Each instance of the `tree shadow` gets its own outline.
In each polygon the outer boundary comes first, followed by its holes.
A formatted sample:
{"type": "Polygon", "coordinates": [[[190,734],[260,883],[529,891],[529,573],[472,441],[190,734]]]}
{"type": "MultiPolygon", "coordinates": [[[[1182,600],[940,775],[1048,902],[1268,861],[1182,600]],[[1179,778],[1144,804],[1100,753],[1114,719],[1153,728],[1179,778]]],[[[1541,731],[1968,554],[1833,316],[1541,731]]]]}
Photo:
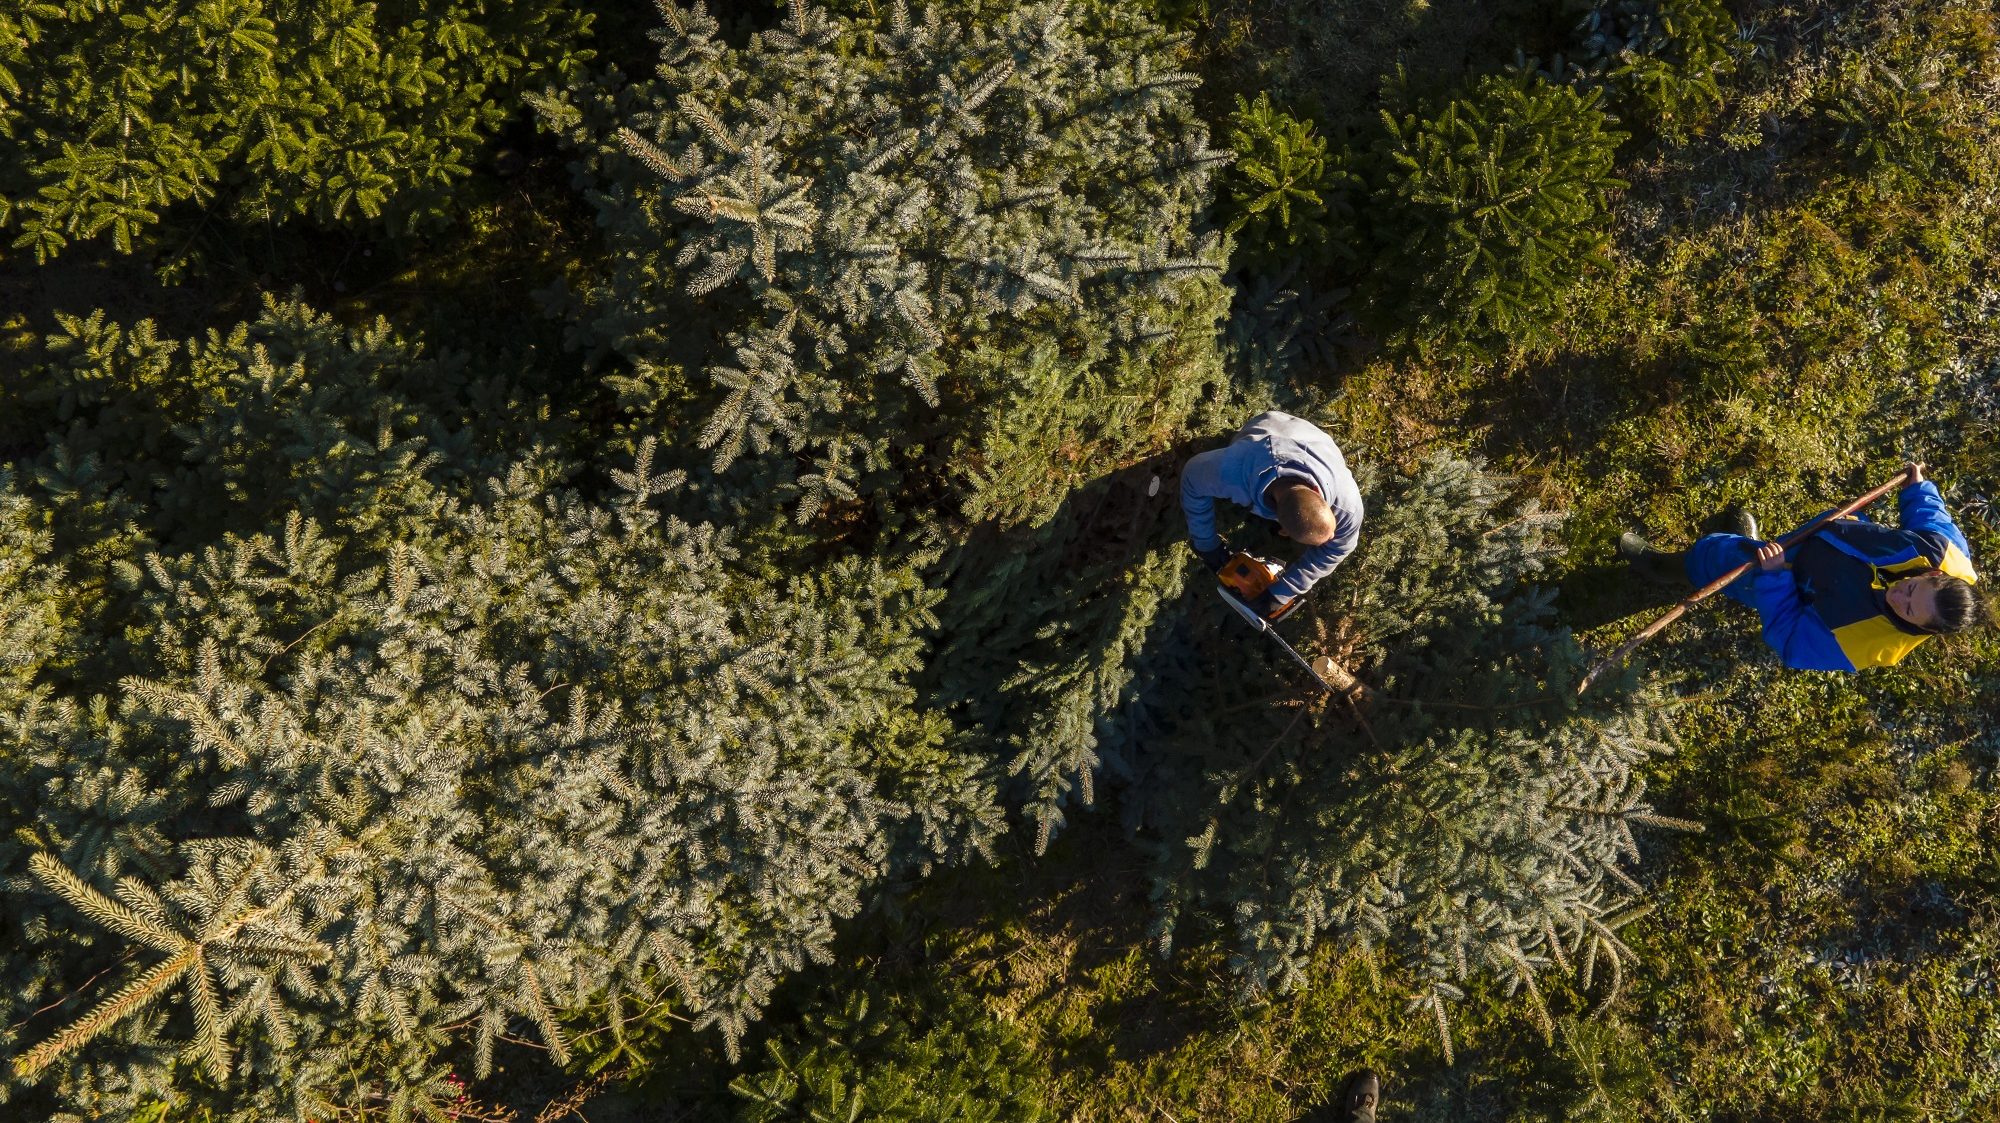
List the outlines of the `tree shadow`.
{"type": "Polygon", "coordinates": [[[1381,1097],[1375,1113],[1379,1123],[1497,1123],[1524,1118],[1562,1118],[1561,1104],[1546,1102],[1554,1098],[1516,1076],[1523,1068],[1552,1059],[1523,1054],[1544,1051],[1518,1045],[1510,1047],[1464,1049],[1450,1065],[1440,1064],[1436,1055],[1397,1055],[1372,1064],[1357,1056],[1349,1067],[1327,1073],[1322,1102],[1295,1117],[1290,1123],[1350,1123],[1344,1100],[1349,1080],[1363,1067],[1372,1067],[1382,1078],[1381,1097]]]}
{"type": "Polygon", "coordinates": [[[924,894],[945,906],[938,917],[948,931],[975,937],[960,948],[960,964],[984,973],[1021,1008],[1053,1015],[1082,997],[1093,1029],[1087,1042],[1074,1042],[1053,1059],[1058,1072],[1100,1068],[1115,1059],[1139,1062],[1172,1051],[1229,1016],[1211,980],[1202,980],[1189,951],[1163,957],[1150,933],[1156,910],[1151,898],[1151,859],[1140,840],[1119,825],[1115,795],[1096,812],[1070,825],[1042,856],[1022,852],[995,873],[1010,883],[1009,896],[998,898],[941,883],[924,894]],[[991,930],[998,918],[1018,943],[1006,956],[965,955],[979,934],[991,930]]]}
{"type": "Polygon", "coordinates": [[[918,679],[920,692],[976,727],[991,732],[1003,722],[1010,693],[1000,687],[1040,660],[1074,659],[1082,622],[1110,609],[1122,591],[1119,577],[1153,549],[1185,533],[1179,501],[1179,471],[1190,457],[1226,442],[1223,436],[1183,440],[1098,477],[1069,492],[1046,520],[1006,524],[994,519],[952,532],[960,544],[943,565],[946,595],[934,612],[941,622],[942,641],[918,679]]]}
{"type": "Polygon", "coordinates": [[[1472,71],[1511,62],[1517,51],[1544,56],[1562,48],[1569,22],[1556,6],[1529,0],[1256,0],[1244,12],[1265,74],[1285,97],[1313,99],[1330,126],[1372,119],[1384,79],[1402,70],[1418,93],[1432,92],[1424,86],[1450,87],[1472,71]]]}
{"type": "MultiPolygon", "coordinates": [[[[922,970],[949,955],[955,973],[1022,1011],[1067,1009],[1085,995],[1094,1032],[1070,1039],[1052,1061],[1059,1070],[1088,1070],[1117,1059],[1140,1060],[1168,1052],[1230,1015],[1230,982],[1204,977],[1220,957],[1192,952],[1162,958],[1157,951],[1154,854],[1145,831],[1126,821],[1121,782],[1132,782],[1100,744],[1093,800],[1069,799],[1067,821],[1042,855],[1033,854],[1033,821],[1005,836],[999,864],[934,872],[894,908],[906,934],[877,945],[885,970],[922,970]],[[1010,952],[996,955],[983,946],[990,939],[1010,952]]],[[[1179,472],[1191,456],[1227,444],[1228,433],[1185,439],[1099,476],[1069,493],[1050,517],[1034,525],[986,523],[971,529],[952,567],[945,600],[937,610],[947,640],[928,666],[919,690],[975,736],[992,740],[997,768],[1009,768],[1009,735],[1032,728],[1052,696],[1018,684],[1053,667],[1052,678],[1101,661],[1090,653],[1115,642],[1131,581],[1146,558],[1177,547],[1186,532],[1179,500],[1179,472]]],[[[1257,519],[1244,516],[1245,527],[1224,520],[1234,545],[1264,552],[1293,548],[1257,519]]],[[[1251,637],[1231,656],[1259,660],[1275,658],[1251,637]]],[[[1178,657],[1221,660],[1224,654],[1192,643],[1178,657]]],[[[1184,614],[1164,607],[1149,629],[1171,627],[1184,614]]],[[[1151,629],[1139,642],[1150,652],[1169,646],[1151,629]]],[[[1178,598],[1205,595],[1205,581],[1191,579],[1178,598]]],[[[1110,711],[1097,720],[1146,722],[1144,716],[1110,711]]]]}

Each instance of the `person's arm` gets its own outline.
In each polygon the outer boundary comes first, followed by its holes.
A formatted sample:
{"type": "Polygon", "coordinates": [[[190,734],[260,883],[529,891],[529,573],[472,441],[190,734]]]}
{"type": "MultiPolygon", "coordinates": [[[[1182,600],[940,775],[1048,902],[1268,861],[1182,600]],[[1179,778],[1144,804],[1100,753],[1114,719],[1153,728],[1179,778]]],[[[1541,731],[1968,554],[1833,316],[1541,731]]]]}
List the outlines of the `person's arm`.
{"type": "Polygon", "coordinates": [[[1941,494],[1935,484],[1923,477],[1924,465],[1913,461],[1907,467],[1912,480],[1898,492],[1897,498],[1902,528],[1907,530],[1934,532],[1944,537],[1969,558],[1971,548],[1943,504],[1941,494]]]}
{"type": "Polygon", "coordinates": [[[1336,538],[1306,551],[1284,570],[1267,594],[1275,607],[1304,594],[1316,583],[1332,573],[1352,551],[1353,545],[1341,546],[1336,538]]]}
{"type": "Polygon", "coordinates": [[[1180,482],[1181,501],[1190,539],[1196,552],[1204,555],[1219,549],[1222,544],[1215,525],[1214,499],[1225,494],[1222,475],[1228,448],[1223,448],[1199,454],[1189,459],[1183,467],[1180,482]]]}
{"type": "Polygon", "coordinates": [[[1794,579],[1784,567],[1782,546],[1766,542],[1758,551],[1760,566],[1753,583],[1755,599],[1762,622],[1764,639],[1781,657],[1786,666],[1793,669],[1853,672],[1855,668],[1842,649],[1837,638],[1799,597],[1794,579]]]}

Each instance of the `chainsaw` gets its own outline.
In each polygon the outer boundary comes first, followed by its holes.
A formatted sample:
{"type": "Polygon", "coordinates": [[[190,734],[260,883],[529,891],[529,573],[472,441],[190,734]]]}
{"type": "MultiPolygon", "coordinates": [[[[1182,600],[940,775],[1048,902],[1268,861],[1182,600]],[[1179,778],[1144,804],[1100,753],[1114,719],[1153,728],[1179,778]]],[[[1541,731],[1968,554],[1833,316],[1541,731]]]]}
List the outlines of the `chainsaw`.
{"type": "Polygon", "coordinates": [[[1302,598],[1293,598],[1274,617],[1267,619],[1250,605],[1265,594],[1285,568],[1280,563],[1245,552],[1237,552],[1217,572],[1218,592],[1231,607],[1257,630],[1266,634],[1322,688],[1332,692],[1335,688],[1274,629],[1273,624],[1294,609],[1302,598]]]}

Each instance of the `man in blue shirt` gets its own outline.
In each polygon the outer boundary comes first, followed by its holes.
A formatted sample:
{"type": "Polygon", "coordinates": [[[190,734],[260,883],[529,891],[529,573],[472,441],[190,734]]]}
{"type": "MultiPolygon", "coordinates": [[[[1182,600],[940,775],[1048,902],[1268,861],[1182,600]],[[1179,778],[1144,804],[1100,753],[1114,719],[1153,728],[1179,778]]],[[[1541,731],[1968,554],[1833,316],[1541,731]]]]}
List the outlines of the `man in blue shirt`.
{"type": "Polygon", "coordinates": [[[1228,447],[1194,456],[1181,473],[1181,499],[1193,550],[1213,572],[1221,570],[1232,553],[1216,529],[1214,502],[1220,498],[1247,508],[1256,516],[1278,522],[1281,532],[1307,548],[1251,607],[1270,620],[1283,615],[1318,581],[1328,575],[1356,548],[1364,508],[1357,486],[1337,445],[1324,431],[1301,419],[1275,410],[1251,417],[1228,447]]]}
{"type": "Polygon", "coordinates": [[[1791,669],[1851,672],[1898,663],[1931,636],[1959,631],[1975,623],[1979,614],[1973,587],[1978,578],[1969,558],[1969,545],[1945,508],[1936,485],[1923,478],[1923,464],[1907,464],[1908,482],[1897,494],[1901,526],[1892,528],[1864,518],[1834,519],[1789,549],[1759,540],[1753,521],[1739,515],[1741,533],[1708,534],[1682,554],[1659,552],[1633,534],[1621,540],[1619,552],[1643,572],[1659,577],[1676,575],[1700,588],[1741,564],[1754,559],[1759,564],[1723,590],[1728,597],[1758,610],[1765,640],[1791,669]]]}

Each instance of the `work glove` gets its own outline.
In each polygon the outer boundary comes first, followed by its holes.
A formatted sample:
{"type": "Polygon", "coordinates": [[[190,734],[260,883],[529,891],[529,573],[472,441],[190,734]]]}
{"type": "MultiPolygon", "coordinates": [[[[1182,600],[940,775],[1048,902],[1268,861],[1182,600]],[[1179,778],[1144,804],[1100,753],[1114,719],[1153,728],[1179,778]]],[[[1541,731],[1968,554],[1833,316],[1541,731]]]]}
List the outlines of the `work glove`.
{"type": "Polygon", "coordinates": [[[1226,540],[1218,538],[1216,546],[1208,550],[1197,549],[1190,543],[1191,548],[1212,573],[1218,572],[1225,566],[1232,555],[1226,540]]]}
{"type": "Polygon", "coordinates": [[[1249,603],[1249,607],[1265,620],[1274,622],[1281,619],[1297,606],[1299,598],[1295,597],[1281,602],[1268,591],[1249,603]]]}

